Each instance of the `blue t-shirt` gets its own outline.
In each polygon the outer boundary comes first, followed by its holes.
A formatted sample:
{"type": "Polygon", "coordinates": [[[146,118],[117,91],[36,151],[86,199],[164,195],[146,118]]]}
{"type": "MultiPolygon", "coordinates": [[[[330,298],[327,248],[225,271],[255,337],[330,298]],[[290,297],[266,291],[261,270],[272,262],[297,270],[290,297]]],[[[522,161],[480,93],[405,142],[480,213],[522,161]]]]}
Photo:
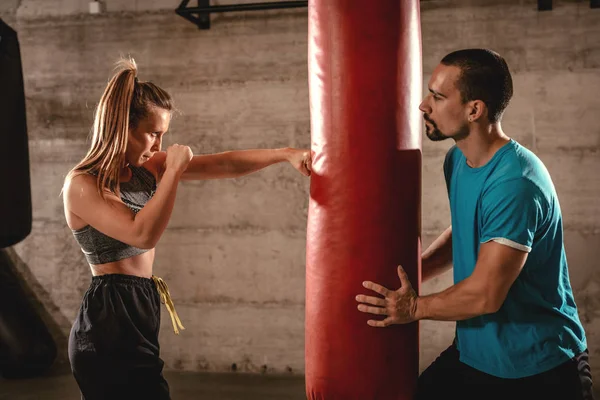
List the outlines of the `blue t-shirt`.
{"type": "Polygon", "coordinates": [[[510,289],[505,301],[498,312],[456,322],[457,344],[462,362],[488,374],[504,378],[519,378],[544,372],[564,362],[586,349],[586,337],[579,318],[570,283],[566,255],[563,243],[562,217],[558,198],[549,173],[538,157],[512,139],[496,152],[490,161],[480,168],[468,167],[464,154],[454,145],[445,156],[444,169],[451,210],[454,282],[458,283],[472,274],[477,260],[480,244],[493,240],[529,253],[522,271],[510,289]]]}

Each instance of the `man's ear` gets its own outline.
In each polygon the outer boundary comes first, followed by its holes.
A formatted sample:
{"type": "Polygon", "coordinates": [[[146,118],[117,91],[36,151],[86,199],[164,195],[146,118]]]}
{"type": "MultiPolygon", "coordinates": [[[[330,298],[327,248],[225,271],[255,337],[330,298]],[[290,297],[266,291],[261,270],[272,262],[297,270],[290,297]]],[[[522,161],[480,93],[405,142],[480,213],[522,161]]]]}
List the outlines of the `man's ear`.
{"type": "Polygon", "coordinates": [[[486,115],[487,115],[487,107],[485,103],[483,101],[479,100],[475,100],[470,102],[470,105],[468,118],[469,122],[474,122],[478,120],[482,117],[486,115]]]}

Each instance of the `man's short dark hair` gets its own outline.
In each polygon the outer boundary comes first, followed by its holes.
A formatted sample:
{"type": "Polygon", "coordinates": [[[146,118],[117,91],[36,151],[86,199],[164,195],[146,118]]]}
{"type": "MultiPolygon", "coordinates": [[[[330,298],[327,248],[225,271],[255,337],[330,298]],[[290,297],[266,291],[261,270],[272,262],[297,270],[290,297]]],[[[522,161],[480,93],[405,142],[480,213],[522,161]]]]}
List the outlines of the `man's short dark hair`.
{"type": "Polygon", "coordinates": [[[464,103],[474,100],[482,100],[488,108],[488,118],[491,123],[499,122],[513,94],[512,78],[506,62],[500,55],[493,51],[486,49],[465,49],[453,52],[445,56],[441,61],[443,65],[460,67],[461,73],[456,84],[464,103]]]}

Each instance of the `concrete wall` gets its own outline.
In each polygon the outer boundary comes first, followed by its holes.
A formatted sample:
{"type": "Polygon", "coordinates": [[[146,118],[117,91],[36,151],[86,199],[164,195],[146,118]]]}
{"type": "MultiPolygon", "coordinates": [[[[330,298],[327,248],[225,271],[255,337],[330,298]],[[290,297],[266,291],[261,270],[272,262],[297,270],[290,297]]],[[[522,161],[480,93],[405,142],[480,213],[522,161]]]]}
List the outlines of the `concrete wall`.
{"type": "MultiPolygon", "coordinates": [[[[60,189],[65,172],[84,154],[93,111],[118,54],[132,54],[140,65],[140,78],[152,80],[172,92],[182,113],[173,121],[166,145],[175,141],[189,144],[197,154],[254,147],[310,146],[306,53],[307,20],[305,9],[214,16],[212,30],[202,31],[172,12],[179,1],[105,1],[105,15],[86,16],[87,0],[22,0],[0,9],[0,14],[19,31],[25,73],[33,192],[34,228],[30,237],[14,248],[13,254],[25,276],[37,287],[60,332],[67,334],[91,275],[63,219],[60,189]]],[[[186,330],[179,336],[173,335],[168,314],[164,311],[161,338],[163,358],[170,369],[225,371],[235,362],[240,370],[282,372],[303,373],[304,363],[304,281],[305,231],[309,181],[283,163],[242,179],[186,183],[182,184],[171,223],[157,249],[155,272],[167,281],[186,330]]],[[[558,2],[552,12],[537,12],[534,1],[496,2],[489,0],[470,7],[469,2],[423,1],[422,8],[424,87],[440,57],[453,49],[477,46],[493,48],[505,56],[514,74],[515,96],[504,120],[505,131],[540,156],[552,174],[562,203],[572,284],[589,340],[593,370],[600,371],[600,178],[600,129],[595,119],[600,102],[597,92],[600,87],[600,10],[589,10],[587,2],[558,2]]],[[[423,242],[427,246],[450,222],[442,169],[443,156],[451,143],[433,143],[423,139],[423,242]]],[[[427,366],[452,339],[454,323],[421,322],[421,368],[427,366]]],[[[451,284],[450,273],[422,286],[424,293],[440,290],[451,284]]]]}

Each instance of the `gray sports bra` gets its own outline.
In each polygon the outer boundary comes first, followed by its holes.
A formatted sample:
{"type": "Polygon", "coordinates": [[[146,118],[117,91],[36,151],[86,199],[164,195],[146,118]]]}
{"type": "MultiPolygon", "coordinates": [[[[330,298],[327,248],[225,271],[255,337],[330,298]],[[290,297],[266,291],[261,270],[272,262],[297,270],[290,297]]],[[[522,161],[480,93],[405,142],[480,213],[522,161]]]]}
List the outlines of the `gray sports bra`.
{"type": "MultiPolygon", "coordinates": [[[[106,235],[89,225],[77,230],[72,230],[74,236],[81,248],[88,262],[93,265],[113,262],[147,252],[150,249],[141,249],[127,244],[106,235]]],[[[120,183],[120,187],[121,199],[136,215],[153,196],[156,190],[156,181],[154,175],[143,167],[136,167],[130,166],[132,173],[130,181],[120,183]]]]}

